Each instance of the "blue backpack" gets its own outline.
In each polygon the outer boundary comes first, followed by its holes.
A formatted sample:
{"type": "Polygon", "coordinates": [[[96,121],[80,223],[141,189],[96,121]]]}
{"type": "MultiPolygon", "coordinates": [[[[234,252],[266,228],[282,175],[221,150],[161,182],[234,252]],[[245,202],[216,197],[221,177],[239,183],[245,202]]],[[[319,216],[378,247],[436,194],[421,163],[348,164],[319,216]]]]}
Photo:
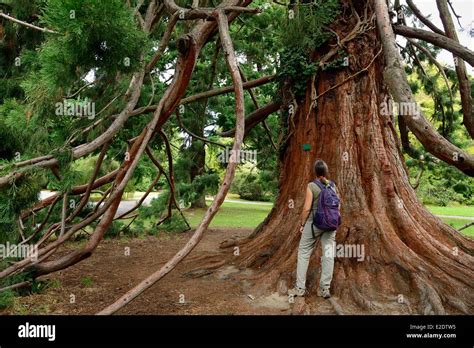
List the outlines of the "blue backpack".
{"type": "Polygon", "coordinates": [[[321,191],[318,197],[317,209],[315,214],[313,214],[313,225],[317,228],[324,231],[335,231],[341,224],[341,217],[339,209],[340,199],[337,194],[335,190],[334,182],[330,181],[329,184],[324,184],[318,180],[313,181],[321,190],[321,191]]]}

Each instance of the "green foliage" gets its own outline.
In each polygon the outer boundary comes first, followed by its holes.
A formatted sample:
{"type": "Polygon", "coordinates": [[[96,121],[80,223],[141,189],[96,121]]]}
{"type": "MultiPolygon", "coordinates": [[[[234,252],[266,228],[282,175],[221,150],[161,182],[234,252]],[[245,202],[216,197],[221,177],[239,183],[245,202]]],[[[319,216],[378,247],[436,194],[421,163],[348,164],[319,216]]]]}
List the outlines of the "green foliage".
{"type": "Polygon", "coordinates": [[[339,0],[316,0],[309,3],[299,3],[289,10],[288,17],[282,25],[281,41],[284,47],[299,47],[308,53],[312,53],[317,48],[321,46],[331,35],[325,27],[334,21],[340,10],[339,0]]]}
{"type": "Polygon", "coordinates": [[[278,190],[277,187],[278,183],[276,178],[271,171],[262,171],[257,174],[249,173],[238,173],[235,178],[231,188],[231,192],[239,194],[240,198],[243,199],[253,201],[270,201],[275,198],[278,190]]]}
{"type": "Polygon", "coordinates": [[[89,277],[85,277],[81,279],[81,285],[84,287],[92,287],[94,283],[92,279],[89,277]]]}
{"type": "Polygon", "coordinates": [[[0,292],[0,309],[6,309],[11,308],[14,304],[15,298],[15,294],[13,290],[8,290],[0,292]]]}
{"type": "Polygon", "coordinates": [[[42,25],[58,32],[57,34],[47,34],[47,39],[35,53],[27,52],[23,55],[24,64],[29,72],[28,77],[20,84],[26,93],[28,101],[35,106],[35,110],[42,115],[51,115],[54,110],[54,104],[70,93],[72,88],[84,84],[83,80],[87,74],[93,71],[95,76],[103,80],[111,79],[118,73],[131,73],[139,67],[142,54],[148,47],[145,33],[140,30],[125,2],[118,0],[99,1],[91,0],[47,0],[42,12],[41,21],[42,25]]]}
{"type": "Polygon", "coordinates": [[[247,182],[242,182],[238,189],[238,192],[241,198],[244,199],[254,201],[260,201],[264,199],[263,190],[260,184],[256,181],[251,181],[247,182]]]}
{"type": "Polygon", "coordinates": [[[124,227],[124,224],[120,221],[116,221],[115,219],[110,225],[105,235],[106,238],[119,238],[124,227]]]}
{"type": "Polygon", "coordinates": [[[306,90],[307,79],[316,73],[317,69],[317,65],[313,62],[311,62],[308,53],[301,47],[288,47],[281,52],[280,57],[280,65],[278,71],[278,80],[289,84],[294,94],[298,98],[303,98],[306,90]]]}
{"type": "Polygon", "coordinates": [[[177,185],[177,189],[179,200],[183,202],[186,205],[188,205],[195,201],[197,198],[204,194],[216,194],[218,190],[220,179],[217,173],[210,172],[202,175],[196,176],[191,184],[185,183],[180,183],[177,185]]]}
{"type": "Polygon", "coordinates": [[[41,183],[37,176],[34,175],[22,178],[13,183],[10,187],[0,190],[0,243],[4,243],[8,241],[13,242],[18,238],[18,224],[17,220],[19,215],[24,208],[32,206],[38,201],[38,192],[40,191],[41,183]]]}
{"type": "Polygon", "coordinates": [[[298,4],[289,10],[288,17],[282,25],[281,37],[282,49],[280,53],[280,63],[278,69],[278,78],[282,83],[286,83],[292,88],[294,95],[298,98],[302,98],[306,89],[307,79],[317,71],[317,65],[311,61],[311,54],[331,37],[332,33],[326,27],[333,21],[339,13],[339,4],[337,0],[327,0],[325,1],[316,1],[305,4],[298,4]]]}
{"type": "MultiPolygon", "coordinates": [[[[152,224],[154,224],[167,214],[169,194],[169,191],[164,191],[156,198],[152,199],[149,206],[142,206],[139,208],[140,220],[145,221],[152,221],[152,224]]],[[[187,226],[183,219],[177,210],[172,210],[172,216],[164,221],[163,223],[158,226],[149,228],[151,232],[163,231],[172,232],[181,232],[187,230],[187,226]]]]}
{"type": "Polygon", "coordinates": [[[162,223],[161,225],[157,226],[157,231],[161,231],[172,232],[176,233],[181,232],[188,230],[188,228],[183,219],[179,214],[177,211],[174,211],[173,215],[162,223]]]}
{"type": "Polygon", "coordinates": [[[26,146],[29,142],[28,135],[29,137],[25,106],[21,105],[14,99],[7,99],[3,105],[0,105],[0,139],[3,139],[0,143],[0,159],[14,159],[16,155],[21,156],[25,152],[26,146]]]}
{"type": "Polygon", "coordinates": [[[447,166],[443,165],[440,165],[426,172],[421,179],[417,194],[425,205],[430,205],[447,206],[453,203],[456,203],[466,205],[474,205],[474,193],[472,188],[474,187],[474,180],[447,166]]]}

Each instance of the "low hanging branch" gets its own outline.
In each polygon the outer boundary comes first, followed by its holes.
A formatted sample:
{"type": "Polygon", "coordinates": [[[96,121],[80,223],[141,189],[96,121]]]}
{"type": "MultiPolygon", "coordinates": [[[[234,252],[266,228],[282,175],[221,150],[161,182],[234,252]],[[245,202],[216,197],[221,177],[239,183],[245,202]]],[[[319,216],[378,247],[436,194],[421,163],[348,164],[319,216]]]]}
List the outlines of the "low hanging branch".
{"type": "MultiPolygon", "coordinates": [[[[389,19],[387,6],[384,1],[375,1],[375,11],[377,18],[377,26],[380,38],[382,42],[386,65],[383,76],[392,96],[397,103],[408,103],[412,105],[417,105],[408,83],[399,52],[394,44],[395,38],[391,23],[389,19]]],[[[452,144],[440,135],[426,119],[421,110],[416,114],[402,116],[407,126],[422,144],[427,151],[445,162],[454,166],[469,176],[474,176],[474,156],[452,144]]]]}
{"type": "Polygon", "coordinates": [[[418,19],[429,28],[434,32],[441,35],[445,35],[445,33],[435,25],[427,18],[425,17],[414,3],[412,0],[406,0],[406,2],[409,7],[418,19]]]}
{"type": "MultiPolygon", "coordinates": [[[[271,131],[266,121],[266,119],[264,119],[262,123],[272,146],[275,151],[279,151],[273,139],[271,131]]],[[[248,89],[248,93],[250,94],[252,101],[256,109],[260,108],[258,101],[252,89],[250,89],[252,88],[248,89]]],[[[241,75],[242,79],[244,83],[248,81],[241,66],[239,64],[239,71],[241,75]]]]}
{"type": "Polygon", "coordinates": [[[171,271],[183,259],[191,252],[201,239],[204,233],[223,202],[232,182],[237,164],[237,155],[240,150],[244,136],[245,117],[244,116],[244,96],[242,79],[239,73],[237,62],[229,32],[228,21],[223,11],[219,11],[217,19],[221,41],[234,85],[236,101],[236,134],[231,156],[223,182],[213,202],[206,212],[202,220],[191,238],[181,250],[161,268],[128,292],[114,303],[97,314],[102,315],[113,314],[138,296],[171,271]]]}
{"type": "MultiPolygon", "coordinates": [[[[281,107],[282,104],[279,102],[272,102],[254,111],[248,115],[245,119],[245,133],[244,138],[248,134],[251,129],[264,120],[272,113],[278,111],[281,107]]],[[[222,137],[233,137],[236,131],[236,127],[232,129],[224,132],[217,134],[222,137]]]]}
{"type": "Polygon", "coordinates": [[[182,130],[183,130],[191,136],[196,139],[203,141],[203,142],[213,144],[219,146],[223,148],[226,148],[226,145],[223,144],[215,141],[213,141],[207,138],[199,136],[192,132],[186,127],[185,126],[180,116],[179,110],[177,109],[175,113],[179,124],[182,130]]]}
{"type": "Polygon", "coordinates": [[[457,42],[445,36],[421,29],[400,25],[393,25],[393,32],[402,36],[412,38],[420,39],[441,48],[446,49],[467,62],[472,66],[474,66],[474,52],[463,46],[457,42]]]}
{"type": "MultiPolygon", "coordinates": [[[[468,78],[467,70],[464,61],[453,56],[455,61],[455,68],[459,84],[463,117],[463,123],[471,137],[474,138],[474,120],[473,105],[471,95],[471,83],[468,78]]],[[[436,0],[440,15],[447,37],[459,43],[459,41],[455,27],[449,11],[447,0],[436,0]]]]}
{"type": "Polygon", "coordinates": [[[471,222],[467,224],[466,224],[457,230],[459,231],[459,232],[463,230],[468,228],[469,227],[474,225],[474,221],[471,222]]]}
{"type": "MultiPolygon", "coordinates": [[[[224,94],[233,92],[234,86],[228,86],[226,87],[222,87],[199,93],[182,99],[180,102],[181,105],[184,105],[195,102],[212,97],[224,94]]],[[[277,75],[267,75],[244,83],[243,86],[244,89],[249,89],[263,85],[274,81],[277,75]]],[[[150,105],[150,106],[138,108],[133,111],[130,116],[133,116],[145,113],[152,112],[156,110],[157,105],[150,105]]]]}
{"type": "Polygon", "coordinates": [[[0,11],[0,16],[13,22],[27,27],[32,29],[47,33],[54,34],[59,34],[58,32],[50,29],[39,27],[35,25],[19,20],[0,11]]]}

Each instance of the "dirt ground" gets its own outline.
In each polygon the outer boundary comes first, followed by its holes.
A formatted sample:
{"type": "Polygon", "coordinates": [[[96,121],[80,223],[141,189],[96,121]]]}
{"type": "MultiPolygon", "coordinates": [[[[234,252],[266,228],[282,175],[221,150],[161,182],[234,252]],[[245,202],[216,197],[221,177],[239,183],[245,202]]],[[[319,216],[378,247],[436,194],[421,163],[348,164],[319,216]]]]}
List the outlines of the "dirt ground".
{"type": "MultiPolygon", "coordinates": [[[[160,267],[178,251],[191,236],[192,232],[178,234],[164,233],[156,237],[148,236],[144,238],[105,240],[101,243],[91,257],[63,271],[48,276],[48,287],[41,292],[17,298],[14,307],[2,314],[94,314],[112,303],[127,291],[160,267]]],[[[197,278],[185,277],[185,273],[194,268],[192,262],[185,262],[190,258],[217,251],[221,242],[229,238],[246,236],[251,233],[252,229],[209,229],[203,239],[191,254],[169,274],[121,310],[117,314],[161,314],[182,315],[205,314],[292,314],[296,304],[290,303],[287,296],[282,296],[277,293],[260,295],[250,293],[251,287],[244,281],[233,279],[232,274],[238,270],[232,266],[225,266],[213,273],[197,278]]],[[[311,304],[311,314],[336,314],[329,301],[319,298],[311,298],[306,301],[311,304]]]]}

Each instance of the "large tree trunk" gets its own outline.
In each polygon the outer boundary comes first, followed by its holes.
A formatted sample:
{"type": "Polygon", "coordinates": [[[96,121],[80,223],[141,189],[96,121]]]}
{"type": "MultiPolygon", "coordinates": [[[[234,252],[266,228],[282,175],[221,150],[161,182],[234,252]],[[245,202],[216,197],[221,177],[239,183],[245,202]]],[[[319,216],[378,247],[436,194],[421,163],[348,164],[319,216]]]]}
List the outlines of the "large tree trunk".
{"type": "MultiPolygon", "coordinates": [[[[253,277],[256,287],[264,292],[276,291],[279,281],[286,281],[289,287],[294,283],[299,236],[299,222],[306,186],[314,177],[312,171],[314,160],[320,157],[328,163],[331,178],[336,182],[342,197],[342,225],[336,233],[336,244],[364,246],[365,255],[363,262],[353,258],[336,258],[332,292],[344,306],[354,302],[361,311],[386,312],[390,302],[399,312],[436,313],[472,313],[474,300],[474,242],[459,233],[428,212],[419,201],[409,183],[405,164],[401,153],[393,119],[380,113],[380,105],[389,96],[382,78],[384,55],[380,55],[366,71],[327,93],[318,100],[317,108],[309,110],[311,102],[309,90],[305,101],[301,103],[294,117],[295,128],[282,159],[280,167],[280,192],[273,209],[265,221],[249,239],[238,242],[239,256],[235,256],[235,249],[229,251],[233,262],[242,268],[250,267],[259,270],[253,277]],[[302,144],[311,144],[311,151],[303,151],[302,144]]],[[[349,43],[350,64],[348,68],[319,74],[315,87],[319,95],[368,65],[381,47],[373,31],[349,43]]],[[[319,279],[313,275],[320,265],[321,248],[319,243],[311,260],[308,275],[310,294],[314,292],[319,279]]]]}

